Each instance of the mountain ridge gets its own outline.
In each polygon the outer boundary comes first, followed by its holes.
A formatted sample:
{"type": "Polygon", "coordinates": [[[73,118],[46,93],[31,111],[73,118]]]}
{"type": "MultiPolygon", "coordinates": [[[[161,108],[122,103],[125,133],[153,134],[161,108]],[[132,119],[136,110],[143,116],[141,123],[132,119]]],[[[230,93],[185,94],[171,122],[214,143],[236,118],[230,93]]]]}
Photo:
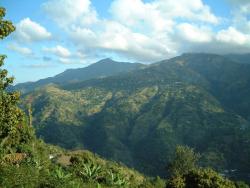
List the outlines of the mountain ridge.
{"type": "Polygon", "coordinates": [[[147,65],[138,63],[118,62],[113,60],[109,58],[106,58],[90,65],[86,67],[74,69],[68,69],[61,73],[54,76],[39,80],[35,82],[30,82],[22,83],[18,84],[11,88],[12,89],[21,91],[22,93],[26,93],[31,91],[39,87],[44,86],[48,84],[57,84],[59,85],[67,83],[77,82],[86,80],[100,77],[104,77],[113,75],[118,74],[122,72],[127,72],[142,68],[147,65]]]}

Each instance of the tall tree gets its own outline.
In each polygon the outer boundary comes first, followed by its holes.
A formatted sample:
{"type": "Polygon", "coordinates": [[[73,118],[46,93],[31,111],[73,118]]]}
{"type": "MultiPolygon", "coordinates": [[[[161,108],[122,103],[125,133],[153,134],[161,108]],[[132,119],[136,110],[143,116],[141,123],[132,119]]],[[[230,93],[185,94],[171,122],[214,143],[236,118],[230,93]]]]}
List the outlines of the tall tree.
{"type": "MultiPolygon", "coordinates": [[[[17,92],[7,92],[7,88],[13,83],[14,79],[13,77],[8,77],[8,72],[6,69],[2,68],[4,64],[4,61],[6,57],[5,55],[0,55],[0,153],[0,157],[7,153],[14,152],[18,152],[20,145],[28,142],[32,138],[33,134],[31,129],[27,126],[26,126],[24,113],[22,111],[18,106],[19,99],[21,94],[17,92]]],[[[6,37],[15,30],[15,28],[11,21],[5,20],[4,19],[6,12],[5,8],[0,7],[0,39],[4,39],[6,37]]]]}
{"type": "Polygon", "coordinates": [[[174,158],[173,159],[168,166],[168,169],[172,177],[173,176],[177,176],[186,174],[190,171],[197,168],[197,163],[200,157],[200,154],[196,153],[195,153],[193,149],[188,147],[189,146],[177,146],[175,152],[174,158]]]}

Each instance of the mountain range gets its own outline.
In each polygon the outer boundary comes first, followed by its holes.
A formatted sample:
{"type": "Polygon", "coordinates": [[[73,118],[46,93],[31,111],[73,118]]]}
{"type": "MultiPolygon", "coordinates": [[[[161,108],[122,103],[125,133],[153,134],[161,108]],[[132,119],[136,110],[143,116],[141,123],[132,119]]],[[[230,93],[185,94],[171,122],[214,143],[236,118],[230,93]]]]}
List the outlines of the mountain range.
{"type": "Polygon", "coordinates": [[[103,60],[86,68],[69,70],[52,78],[41,80],[37,82],[16,85],[15,89],[23,91],[23,104],[30,104],[33,116],[33,124],[36,129],[37,134],[47,142],[61,146],[68,149],[84,148],[94,152],[106,158],[122,162],[148,175],[157,175],[164,176],[166,164],[171,160],[176,145],[188,145],[201,153],[201,166],[210,166],[219,171],[235,178],[240,177],[248,181],[250,173],[250,74],[250,65],[246,61],[242,62],[231,57],[213,54],[195,53],[190,53],[149,65],[121,63],[108,59],[103,60]]]}
{"type": "Polygon", "coordinates": [[[136,69],[145,67],[147,65],[145,65],[138,63],[117,62],[108,58],[99,61],[87,67],[75,69],[69,69],[53,77],[51,77],[39,80],[35,82],[29,82],[17,84],[13,89],[18,90],[22,92],[22,93],[26,93],[35,89],[36,88],[44,86],[48,84],[54,84],[61,85],[67,83],[72,83],[91,79],[96,78],[100,78],[118,74],[122,72],[128,72],[136,69]]]}

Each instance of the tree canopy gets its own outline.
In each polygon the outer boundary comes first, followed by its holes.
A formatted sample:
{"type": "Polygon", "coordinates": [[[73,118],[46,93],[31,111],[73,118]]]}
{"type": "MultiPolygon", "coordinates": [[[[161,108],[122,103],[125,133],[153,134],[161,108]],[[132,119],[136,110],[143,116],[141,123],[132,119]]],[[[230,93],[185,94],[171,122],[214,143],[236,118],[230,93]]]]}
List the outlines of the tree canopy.
{"type": "MultiPolygon", "coordinates": [[[[21,145],[27,143],[31,139],[33,135],[32,133],[32,129],[27,126],[25,122],[25,117],[23,112],[18,106],[19,99],[21,94],[17,92],[8,92],[7,89],[14,81],[14,77],[9,77],[6,69],[2,68],[4,64],[4,61],[6,57],[5,55],[0,55],[0,151],[1,157],[8,153],[13,152],[19,152],[21,145]]],[[[4,20],[5,13],[5,9],[0,7],[0,39],[4,39],[6,37],[15,30],[15,28],[11,21],[4,20]]]]}
{"type": "Polygon", "coordinates": [[[197,163],[200,157],[200,154],[195,153],[193,149],[188,147],[189,146],[177,146],[175,151],[174,158],[170,163],[168,166],[168,169],[171,175],[174,176],[182,175],[186,174],[190,171],[196,168],[197,168],[197,163]]]}

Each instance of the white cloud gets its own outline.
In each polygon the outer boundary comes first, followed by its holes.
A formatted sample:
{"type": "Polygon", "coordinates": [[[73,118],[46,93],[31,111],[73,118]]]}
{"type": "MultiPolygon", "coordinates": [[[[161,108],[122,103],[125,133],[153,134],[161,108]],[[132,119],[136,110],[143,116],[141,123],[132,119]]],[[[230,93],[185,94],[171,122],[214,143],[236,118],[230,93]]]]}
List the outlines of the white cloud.
{"type": "Polygon", "coordinates": [[[84,52],[78,50],[78,51],[71,53],[70,50],[62,46],[58,45],[57,46],[48,48],[49,47],[45,47],[41,50],[46,54],[44,54],[43,59],[45,61],[55,61],[61,64],[81,64],[81,61],[85,60],[86,56],[87,57],[85,53],[84,55],[84,52]],[[45,55],[49,55],[45,53],[53,54],[52,55],[56,56],[56,57],[52,59],[52,58],[45,55]]]}
{"type": "Polygon", "coordinates": [[[26,47],[18,46],[20,45],[16,44],[12,43],[14,44],[10,44],[6,47],[10,50],[13,51],[25,56],[29,56],[33,55],[33,54],[32,50],[26,47]]]}
{"type": "Polygon", "coordinates": [[[219,31],[217,35],[216,34],[216,39],[221,42],[230,43],[235,44],[242,45],[246,44],[250,42],[250,35],[247,35],[242,33],[233,27],[229,27],[228,29],[219,31]]]}
{"type": "Polygon", "coordinates": [[[93,49],[93,51],[108,53],[112,53],[138,61],[152,61],[167,58],[174,55],[178,52],[179,44],[175,41],[177,32],[176,30],[184,29],[184,33],[177,35],[181,36],[182,41],[195,42],[209,42],[212,38],[210,31],[206,26],[197,27],[187,23],[182,25],[175,20],[179,18],[191,21],[197,21],[210,24],[216,24],[219,22],[217,17],[212,13],[209,7],[200,0],[184,0],[176,1],[156,0],[146,3],[141,0],[114,0],[111,5],[110,10],[112,18],[108,20],[100,19],[93,25],[85,26],[74,24],[67,31],[76,45],[84,50],[93,49]]]}
{"type": "Polygon", "coordinates": [[[107,50],[116,51],[128,57],[136,59],[142,61],[149,61],[158,60],[164,57],[169,56],[170,50],[167,44],[163,44],[162,41],[160,42],[153,37],[150,37],[144,34],[140,33],[134,32],[128,28],[116,22],[105,22],[105,27],[104,31],[100,34],[99,39],[99,47],[107,50]]]}
{"type": "Polygon", "coordinates": [[[152,3],[144,3],[143,1],[139,0],[116,0],[112,3],[110,11],[113,15],[113,19],[127,26],[143,31],[145,30],[149,32],[152,31],[172,31],[172,28],[174,24],[174,22],[171,18],[167,17],[164,16],[160,9],[159,9],[152,3]]]}
{"type": "Polygon", "coordinates": [[[58,61],[63,64],[71,64],[72,62],[70,59],[66,58],[59,58],[59,60],[58,61]]]}
{"type": "Polygon", "coordinates": [[[59,58],[58,61],[60,64],[66,64],[64,65],[71,64],[85,64],[84,60],[83,62],[82,59],[76,58],[59,58]]]}
{"type": "Polygon", "coordinates": [[[212,32],[209,28],[205,27],[198,27],[194,25],[187,23],[182,23],[178,25],[177,28],[179,35],[185,40],[196,43],[197,42],[211,42],[212,40],[212,32]]]}
{"type": "Polygon", "coordinates": [[[219,30],[216,34],[215,31],[212,36],[212,40],[208,42],[199,43],[189,42],[184,44],[186,45],[181,46],[179,50],[181,51],[198,52],[203,52],[220,54],[235,53],[249,53],[250,49],[250,35],[242,32],[232,26],[227,27],[229,28],[219,30]]]}
{"type": "Polygon", "coordinates": [[[48,1],[42,5],[43,8],[48,14],[58,25],[62,26],[66,26],[70,24],[75,23],[76,21],[83,24],[83,25],[87,24],[91,24],[97,21],[97,15],[95,10],[91,8],[91,1],[89,0],[50,0],[52,1],[48,1]]]}
{"type": "Polygon", "coordinates": [[[98,39],[97,40],[97,36],[95,32],[88,28],[74,27],[73,27],[69,33],[70,37],[76,44],[81,46],[84,45],[88,46],[92,46],[96,44],[98,39]]]}
{"type": "Polygon", "coordinates": [[[77,51],[75,55],[77,58],[81,59],[85,59],[86,58],[86,54],[80,51],[77,51]]]}
{"type": "Polygon", "coordinates": [[[59,45],[56,46],[51,48],[44,47],[43,50],[45,52],[51,53],[57,56],[64,58],[71,56],[71,52],[66,48],[63,47],[59,45]]]}
{"type": "Polygon", "coordinates": [[[233,27],[237,29],[237,30],[246,34],[250,34],[250,22],[249,18],[250,12],[250,1],[246,0],[247,1],[241,0],[232,0],[230,1],[233,6],[232,7],[232,19],[231,17],[232,22],[230,23],[232,28],[233,27]]]}
{"type": "Polygon", "coordinates": [[[100,18],[90,0],[52,0],[43,4],[43,8],[50,16],[68,36],[75,46],[81,53],[76,52],[72,54],[58,49],[58,47],[48,49],[46,50],[62,58],[58,61],[65,64],[72,63],[72,59],[91,58],[98,56],[106,56],[113,55],[133,61],[151,62],[171,57],[184,52],[194,51],[213,52],[217,53],[232,51],[237,45],[237,50],[245,51],[249,49],[249,34],[250,23],[247,17],[248,8],[246,8],[246,4],[241,1],[239,9],[241,13],[234,17],[234,21],[230,21],[226,24],[220,22],[226,18],[217,17],[206,3],[202,0],[151,0],[149,3],[142,0],[113,0],[110,7],[109,12],[111,16],[107,18],[100,18]],[[242,24],[236,24],[240,19],[242,24]],[[229,28],[227,24],[232,24],[229,28]]]}
{"type": "Polygon", "coordinates": [[[141,24],[147,24],[158,30],[168,29],[173,25],[174,19],[178,18],[182,18],[187,20],[196,21],[194,20],[216,24],[219,22],[219,19],[213,14],[208,6],[203,4],[201,0],[180,0],[176,1],[170,0],[154,0],[149,3],[145,3],[141,0],[115,0],[112,4],[111,8],[111,12],[114,18],[123,23],[131,26],[141,24]]]}
{"type": "Polygon", "coordinates": [[[148,61],[158,60],[169,56],[169,53],[173,53],[169,48],[169,43],[163,44],[157,40],[157,37],[150,37],[142,33],[134,32],[129,28],[117,22],[113,21],[103,21],[102,26],[99,30],[95,32],[89,29],[76,28],[72,31],[70,35],[73,39],[76,45],[83,48],[88,49],[97,49],[98,51],[111,52],[115,52],[115,53],[135,60],[148,61]]]}
{"type": "Polygon", "coordinates": [[[164,15],[168,17],[175,18],[183,18],[187,20],[195,21],[200,21],[209,23],[216,24],[220,21],[219,20],[211,11],[209,7],[202,2],[202,0],[180,0],[176,1],[166,0],[157,0],[153,1],[153,3],[162,13],[164,15]]]}
{"type": "Polygon", "coordinates": [[[22,20],[16,25],[16,31],[14,35],[18,41],[23,42],[32,42],[46,40],[51,39],[52,36],[44,27],[37,23],[33,21],[29,18],[26,18],[22,20]]]}

